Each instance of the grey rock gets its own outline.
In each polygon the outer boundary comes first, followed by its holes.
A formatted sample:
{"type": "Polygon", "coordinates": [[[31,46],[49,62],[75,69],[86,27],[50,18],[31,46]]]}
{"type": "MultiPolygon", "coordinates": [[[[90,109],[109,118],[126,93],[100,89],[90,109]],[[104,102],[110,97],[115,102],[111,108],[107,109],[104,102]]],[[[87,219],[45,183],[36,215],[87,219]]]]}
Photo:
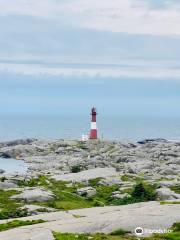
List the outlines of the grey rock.
{"type": "Polygon", "coordinates": [[[168,188],[164,187],[164,188],[157,189],[156,192],[159,200],[169,200],[180,199],[180,194],[177,194],[173,191],[168,188]]]}
{"type": "Polygon", "coordinates": [[[9,189],[18,188],[18,185],[13,182],[9,180],[5,180],[4,182],[0,182],[0,189],[9,189]]]}
{"type": "MultiPolygon", "coordinates": [[[[21,140],[5,143],[0,143],[0,152],[9,156],[22,159],[28,164],[28,169],[31,174],[46,174],[50,172],[53,175],[60,175],[63,171],[70,172],[73,165],[78,165],[82,166],[82,170],[88,170],[98,168],[114,168],[118,170],[119,174],[127,174],[132,173],[136,174],[143,173],[150,178],[154,179],[158,177],[162,179],[165,175],[169,177],[174,175],[178,176],[180,173],[179,158],[180,160],[180,142],[170,141],[163,139],[147,139],[140,143],[134,143],[130,141],[89,141],[82,144],[80,141],[74,140],[61,140],[63,139],[49,141],[32,139],[28,140],[21,140]]],[[[104,177],[103,174],[96,174],[96,177],[104,177]]],[[[68,176],[67,179],[72,177],[68,176]]],[[[65,179],[64,175],[63,179],[65,179]]]]}
{"type": "Polygon", "coordinates": [[[138,140],[138,144],[144,144],[148,143],[161,142],[165,143],[168,141],[166,139],[160,138],[157,138],[153,139],[147,139],[139,141],[138,140]]]}
{"type": "Polygon", "coordinates": [[[170,175],[177,174],[176,171],[168,167],[167,168],[167,169],[162,170],[161,173],[162,174],[166,176],[166,175],[170,175]]]}
{"type": "Polygon", "coordinates": [[[160,183],[159,183],[161,187],[169,187],[174,186],[179,184],[180,183],[176,180],[172,181],[160,181],[160,183]]]}
{"type": "Polygon", "coordinates": [[[122,199],[126,197],[130,197],[131,196],[127,193],[122,193],[119,191],[115,191],[117,192],[113,192],[111,197],[115,199],[122,199]]]}
{"type": "Polygon", "coordinates": [[[77,194],[81,196],[90,197],[92,197],[96,195],[96,189],[92,187],[85,187],[83,188],[77,189],[77,194]]]}
{"type": "Polygon", "coordinates": [[[113,177],[108,177],[110,178],[101,179],[98,183],[98,185],[107,186],[117,185],[122,186],[124,183],[119,179],[121,178],[113,177]]]}
{"type": "Polygon", "coordinates": [[[109,233],[118,229],[121,228],[125,230],[134,232],[134,229],[138,226],[148,229],[169,229],[173,223],[180,221],[180,215],[178,214],[180,211],[180,204],[168,204],[162,205],[158,202],[153,202],[149,202],[139,203],[121,206],[114,206],[83,209],[76,210],[72,210],[67,212],[61,211],[52,213],[48,213],[40,215],[24,218],[24,220],[34,220],[41,219],[49,222],[46,222],[41,224],[37,224],[4,231],[0,233],[0,239],[7,240],[51,240],[48,233],[54,232],[60,232],[85,233],[89,233],[102,232],[109,233]],[[77,216],[83,216],[79,218],[73,217],[76,215],[77,216]]]}
{"type": "Polygon", "coordinates": [[[53,208],[44,207],[37,205],[33,205],[27,204],[20,208],[21,210],[26,209],[29,214],[29,215],[33,216],[31,215],[37,215],[43,212],[53,212],[57,211],[57,210],[53,208]]]}
{"type": "Polygon", "coordinates": [[[30,189],[25,189],[22,193],[15,195],[12,196],[11,199],[16,199],[23,200],[27,202],[43,202],[51,200],[53,200],[55,196],[54,195],[53,193],[42,188],[28,188],[30,189]]]}

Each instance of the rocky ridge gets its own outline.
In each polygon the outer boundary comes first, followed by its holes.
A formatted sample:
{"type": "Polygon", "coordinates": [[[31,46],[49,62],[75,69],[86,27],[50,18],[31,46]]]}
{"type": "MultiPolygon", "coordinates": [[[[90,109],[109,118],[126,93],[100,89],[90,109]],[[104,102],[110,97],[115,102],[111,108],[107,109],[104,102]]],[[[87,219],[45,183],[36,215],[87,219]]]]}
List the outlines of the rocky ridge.
{"type": "Polygon", "coordinates": [[[113,167],[119,172],[123,173],[138,174],[145,175],[146,178],[166,178],[164,177],[175,179],[180,173],[180,142],[168,141],[163,139],[147,140],[137,142],[123,141],[93,141],[83,142],[75,140],[57,140],[51,141],[31,139],[21,140],[4,143],[0,143],[0,155],[24,160],[28,165],[28,172],[32,174],[40,173],[41,174],[46,174],[50,172],[52,174],[68,172],[73,171],[73,168],[77,167],[79,171],[97,168],[113,167]]]}

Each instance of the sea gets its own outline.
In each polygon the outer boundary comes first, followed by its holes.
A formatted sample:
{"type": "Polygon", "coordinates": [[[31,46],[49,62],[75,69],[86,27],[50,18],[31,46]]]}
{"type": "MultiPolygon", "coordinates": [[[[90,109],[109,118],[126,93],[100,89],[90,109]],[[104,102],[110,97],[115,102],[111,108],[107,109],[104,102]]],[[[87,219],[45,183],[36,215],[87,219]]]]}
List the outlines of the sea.
{"type": "MultiPolygon", "coordinates": [[[[41,139],[81,139],[83,134],[88,134],[90,129],[90,115],[85,116],[70,115],[66,116],[54,115],[4,115],[0,117],[0,142],[18,139],[34,138],[41,139]]],[[[107,116],[102,114],[97,118],[98,134],[98,138],[106,140],[129,140],[136,141],[149,138],[163,138],[173,140],[180,140],[180,118],[166,117],[151,117],[147,116],[135,117],[131,116],[127,117],[121,116],[107,116]]]]}

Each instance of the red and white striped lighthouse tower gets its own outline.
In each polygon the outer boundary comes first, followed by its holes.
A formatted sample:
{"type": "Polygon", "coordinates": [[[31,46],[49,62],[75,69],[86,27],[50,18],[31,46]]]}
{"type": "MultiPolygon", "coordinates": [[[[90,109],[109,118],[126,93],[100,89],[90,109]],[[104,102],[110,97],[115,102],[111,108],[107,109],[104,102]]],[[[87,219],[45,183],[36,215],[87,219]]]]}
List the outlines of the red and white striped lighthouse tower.
{"type": "Polygon", "coordinates": [[[92,118],[91,123],[91,127],[90,134],[89,138],[92,139],[97,139],[97,129],[96,118],[97,112],[95,107],[93,107],[91,111],[92,118]]]}

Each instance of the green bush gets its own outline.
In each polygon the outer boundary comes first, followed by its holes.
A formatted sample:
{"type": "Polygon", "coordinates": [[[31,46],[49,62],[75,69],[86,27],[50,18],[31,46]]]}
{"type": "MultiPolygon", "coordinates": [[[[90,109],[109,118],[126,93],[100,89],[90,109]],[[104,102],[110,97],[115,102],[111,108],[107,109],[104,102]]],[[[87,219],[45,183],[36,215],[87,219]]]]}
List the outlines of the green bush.
{"type": "Polygon", "coordinates": [[[71,172],[73,173],[77,173],[81,171],[82,171],[82,166],[78,165],[75,165],[71,167],[71,172]]]}
{"type": "Polygon", "coordinates": [[[95,187],[99,184],[97,183],[103,178],[99,177],[98,178],[92,179],[89,180],[89,185],[93,187],[95,187]]]}
{"type": "Polygon", "coordinates": [[[124,205],[131,204],[139,202],[153,201],[156,200],[156,191],[155,193],[156,186],[148,184],[144,182],[140,182],[136,184],[130,193],[131,196],[129,197],[125,197],[122,199],[115,199],[110,202],[114,205],[124,205]]]}
{"type": "Polygon", "coordinates": [[[24,217],[28,216],[28,213],[27,209],[9,209],[11,210],[6,209],[1,211],[0,212],[0,220],[12,218],[17,218],[24,217]]]}
{"type": "Polygon", "coordinates": [[[178,223],[174,223],[172,227],[172,230],[175,232],[180,232],[180,222],[178,223]]]}
{"type": "Polygon", "coordinates": [[[152,201],[156,200],[156,194],[154,186],[152,186],[152,185],[141,182],[137,184],[136,184],[131,194],[131,197],[137,201],[152,201]]]}
{"type": "Polygon", "coordinates": [[[48,186],[48,178],[46,176],[42,175],[37,178],[32,178],[28,180],[20,180],[18,181],[18,185],[21,187],[26,187],[24,186],[28,187],[43,186],[48,186]]]}

